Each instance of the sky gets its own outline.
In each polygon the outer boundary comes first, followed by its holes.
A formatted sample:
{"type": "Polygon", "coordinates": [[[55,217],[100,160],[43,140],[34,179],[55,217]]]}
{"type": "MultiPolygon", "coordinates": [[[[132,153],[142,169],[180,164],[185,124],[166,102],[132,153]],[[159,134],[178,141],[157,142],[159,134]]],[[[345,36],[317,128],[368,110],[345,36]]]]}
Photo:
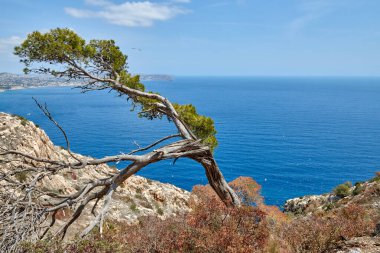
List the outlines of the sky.
{"type": "Polygon", "coordinates": [[[85,39],[114,39],[124,53],[128,55],[129,71],[133,73],[197,76],[380,76],[380,0],[155,0],[144,1],[106,0],[0,0],[0,72],[21,73],[23,67],[12,53],[14,47],[24,39],[28,33],[36,30],[44,32],[57,27],[66,27],[72,29],[85,39]]]}

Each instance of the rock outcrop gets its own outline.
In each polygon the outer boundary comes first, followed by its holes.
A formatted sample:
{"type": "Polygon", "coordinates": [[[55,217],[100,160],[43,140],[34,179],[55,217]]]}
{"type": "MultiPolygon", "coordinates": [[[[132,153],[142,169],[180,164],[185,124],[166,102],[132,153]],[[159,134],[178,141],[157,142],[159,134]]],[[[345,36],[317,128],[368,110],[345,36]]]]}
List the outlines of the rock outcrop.
{"type": "MultiPolygon", "coordinates": [[[[284,206],[284,212],[291,214],[300,219],[304,218],[310,215],[322,216],[330,211],[333,212],[350,205],[363,207],[369,214],[378,216],[380,213],[380,174],[377,173],[376,177],[366,182],[361,182],[350,188],[345,197],[339,197],[333,193],[321,195],[306,196],[287,200],[284,206]]],[[[376,229],[371,236],[356,237],[349,239],[345,239],[339,242],[336,247],[328,252],[335,253],[376,253],[380,252],[380,224],[377,224],[376,229]]]]}
{"type": "Polygon", "coordinates": [[[377,175],[376,177],[366,182],[358,183],[355,186],[351,187],[349,195],[345,197],[340,197],[333,193],[329,193],[321,195],[313,195],[300,197],[287,200],[284,205],[284,213],[290,213],[296,215],[306,215],[317,212],[321,211],[325,211],[350,204],[357,204],[361,206],[365,206],[370,209],[375,209],[380,211],[380,175],[377,175]]]}
{"type": "Polygon", "coordinates": [[[305,214],[314,212],[317,210],[323,210],[329,207],[329,205],[335,202],[339,199],[336,195],[332,194],[325,194],[323,195],[312,195],[300,197],[295,198],[287,200],[284,205],[284,212],[286,213],[301,214],[305,214]]]}
{"type": "MultiPolygon", "coordinates": [[[[132,223],[137,221],[139,217],[153,215],[165,218],[189,211],[188,201],[190,197],[190,193],[172,185],[162,183],[138,176],[132,176],[119,187],[114,195],[112,204],[107,216],[107,220],[132,223]]],[[[38,157],[64,161],[68,161],[72,158],[66,150],[53,144],[45,132],[33,123],[21,117],[0,113],[0,148],[10,150],[17,150],[38,157]]],[[[62,194],[69,194],[77,191],[84,182],[91,180],[105,177],[117,169],[105,165],[89,166],[78,171],[76,170],[66,169],[53,177],[44,179],[38,187],[62,194]]],[[[87,210],[71,229],[71,234],[78,232],[87,225],[94,218],[89,209],[87,210]]],[[[21,160],[15,160],[9,163],[0,164],[0,171],[8,171],[18,167],[22,162],[21,160]]],[[[68,213],[63,212],[58,223],[63,223],[68,213]]],[[[84,157],[76,153],[77,157],[84,157]]]]}

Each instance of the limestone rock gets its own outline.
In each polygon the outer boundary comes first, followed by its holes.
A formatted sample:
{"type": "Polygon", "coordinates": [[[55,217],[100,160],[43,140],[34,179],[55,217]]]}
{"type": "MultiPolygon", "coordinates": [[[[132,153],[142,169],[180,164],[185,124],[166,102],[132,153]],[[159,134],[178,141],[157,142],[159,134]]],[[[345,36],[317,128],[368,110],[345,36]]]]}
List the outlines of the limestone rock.
{"type": "Polygon", "coordinates": [[[328,208],[329,204],[331,204],[338,200],[339,198],[332,194],[326,194],[322,195],[312,195],[295,198],[287,200],[284,205],[284,212],[288,213],[299,214],[305,214],[313,212],[317,210],[322,210],[328,208]]]}
{"type": "MultiPolygon", "coordinates": [[[[165,184],[138,176],[132,176],[115,192],[112,204],[107,217],[108,220],[115,220],[123,222],[133,223],[137,221],[139,217],[153,215],[165,218],[189,211],[188,201],[191,193],[169,184],[165,184]]],[[[73,159],[65,149],[54,145],[44,131],[38,127],[32,122],[17,116],[13,116],[5,113],[0,113],[0,147],[9,150],[16,150],[41,158],[46,158],[55,160],[68,161],[73,159]]],[[[88,166],[81,170],[76,170],[66,169],[53,177],[44,179],[39,187],[63,194],[68,194],[77,191],[83,183],[93,179],[104,178],[110,173],[116,170],[106,165],[100,165],[98,166],[88,166]]],[[[86,210],[83,216],[73,227],[71,233],[79,232],[79,229],[84,228],[93,218],[90,210],[86,210]]],[[[15,160],[10,163],[0,164],[0,171],[9,171],[23,163],[21,160],[15,160]]],[[[72,210],[68,210],[60,214],[60,220],[58,223],[62,224],[72,210]]],[[[76,154],[74,154],[82,159],[86,157],[76,154]]]]}

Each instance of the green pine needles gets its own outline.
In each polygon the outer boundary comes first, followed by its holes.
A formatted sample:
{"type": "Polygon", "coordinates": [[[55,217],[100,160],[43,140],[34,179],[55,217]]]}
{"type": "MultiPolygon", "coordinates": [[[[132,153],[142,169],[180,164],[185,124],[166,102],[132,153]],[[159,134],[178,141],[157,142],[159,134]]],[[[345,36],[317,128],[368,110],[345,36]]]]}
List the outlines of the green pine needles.
{"type": "Polygon", "coordinates": [[[217,140],[215,136],[217,132],[216,131],[214,125],[214,121],[209,117],[204,116],[200,115],[196,112],[196,108],[191,104],[183,105],[177,104],[173,104],[174,107],[181,119],[199,139],[201,139],[204,144],[209,146],[213,150],[218,144],[217,140]]]}

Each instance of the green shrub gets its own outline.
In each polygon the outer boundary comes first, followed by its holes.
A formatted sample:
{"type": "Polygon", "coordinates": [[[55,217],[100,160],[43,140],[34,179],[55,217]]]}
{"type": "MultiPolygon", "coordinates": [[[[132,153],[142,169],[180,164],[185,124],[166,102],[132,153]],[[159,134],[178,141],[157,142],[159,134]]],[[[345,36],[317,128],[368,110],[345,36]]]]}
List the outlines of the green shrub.
{"type": "Polygon", "coordinates": [[[141,194],[137,193],[136,195],[135,193],[135,197],[138,199],[143,200],[147,199],[141,194]]]}
{"type": "Polygon", "coordinates": [[[16,174],[15,176],[18,181],[22,183],[26,181],[27,179],[28,173],[27,171],[23,171],[21,172],[16,174]]]}
{"type": "Polygon", "coordinates": [[[11,115],[14,117],[15,117],[21,121],[21,125],[26,126],[28,122],[28,120],[24,117],[19,115],[13,114],[11,115]]]}
{"type": "Polygon", "coordinates": [[[333,209],[334,207],[335,209],[335,204],[333,203],[328,203],[324,205],[323,208],[324,211],[328,211],[333,209]]]}
{"type": "Polygon", "coordinates": [[[346,182],[346,183],[339,185],[334,189],[334,194],[338,196],[339,197],[343,198],[349,196],[351,192],[350,187],[351,189],[352,185],[351,182],[346,182]]]}
{"type": "Polygon", "coordinates": [[[134,203],[133,202],[130,206],[130,209],[134,212],[138,212],[139,210],[136,204],[134,203]]]}
{"type": "Polygon", "coordinates": [[[355,184],[355,187],[352,193],[354,196],[355,196],[361,193],[365,188],[365,186],[361,183],[359,182],[355,184]]]}
{"type": "Polygon", "coordinates": [[[379,182],[380,180],[380,172],[376,172],[376,176],[373,178],[368,181],[370,182],[379,182]]]}
{"type": "Polygon", "coordinates": [[[147,201],[142,201],[138,203],[143,207],[150,209],[153,209],[153,206],[147,201]]]}
{"type": "Polygon", "coordinates": [[[162,208],[157,205],[156,206],[157,215],[158,213],[161,217],[164,213],[164,212],[162,208]]]}

